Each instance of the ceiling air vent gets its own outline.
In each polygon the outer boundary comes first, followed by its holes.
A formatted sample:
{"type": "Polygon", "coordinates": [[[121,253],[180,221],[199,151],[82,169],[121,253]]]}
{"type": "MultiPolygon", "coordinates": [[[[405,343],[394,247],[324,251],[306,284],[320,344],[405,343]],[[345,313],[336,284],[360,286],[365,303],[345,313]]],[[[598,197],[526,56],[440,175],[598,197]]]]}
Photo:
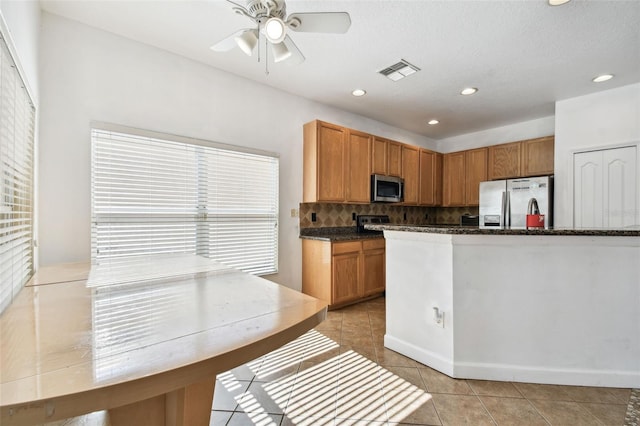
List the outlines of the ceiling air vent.
{"type": "Polygon", "coordinates": [[[413,65],[402,59],[401,61],[386,68],[378,72],[393,81],[397,81],[403,78],[415,73],[421,69],[413,65]]]}

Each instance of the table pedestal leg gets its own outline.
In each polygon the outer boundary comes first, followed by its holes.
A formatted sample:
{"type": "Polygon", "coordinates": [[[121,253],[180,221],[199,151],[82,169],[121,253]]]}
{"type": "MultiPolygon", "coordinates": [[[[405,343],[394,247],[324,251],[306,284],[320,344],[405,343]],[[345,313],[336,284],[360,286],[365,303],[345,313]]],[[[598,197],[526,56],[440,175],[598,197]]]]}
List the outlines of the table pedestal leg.
{"type": "Polygon", "coordinates": [[[154,425],[161,426],[209,426],[215,383],[215,377],[213,377],[166,394],[109,410],[109,418],[112,426],[154,425]]]}

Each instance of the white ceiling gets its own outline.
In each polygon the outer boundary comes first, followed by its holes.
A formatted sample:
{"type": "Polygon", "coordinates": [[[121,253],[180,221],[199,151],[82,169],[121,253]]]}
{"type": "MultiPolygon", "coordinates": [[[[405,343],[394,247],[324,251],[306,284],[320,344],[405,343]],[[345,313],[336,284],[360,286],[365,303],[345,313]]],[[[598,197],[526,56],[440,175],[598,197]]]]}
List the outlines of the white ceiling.
{"type": "Polygon", "coordinates": [[[352,26],[346,34],[292,33],[291,37],[307,59],[297,66],[285,62],[269,65],[269,75],[265,75],[265,63],[245,55],[237,48],[225,53],[212,52],[208,47],[239,29],[252,27],[251,21],[232,12],[230,3],[220,0],[123,1],[119,0],[40,0],[43,9],[195,60],[294,94],[377,120],[434,139],[438,139],[553,115],[555,101],[640,82],[640,0],[574,0],[562,6],[550,7],[545,0],[476,1],[446,0],[353,0],[333,1],[287,0],[287,13],[345,11],[351,15],[352,26]],[[377,72],[403,58],[422,70],[398,82],[393,82],[377,72]],[[615,79],[595,85],[590,79],[602,73],[615,73],[615,79]],[[480,89],[474,96],[460,96],[460,90],[469,85],[480,89]],[[366,89],[367,96],[356,98],[349,93],[356,88],[366,89]],[[441,124],[429,126],[426,121],[437,118],[441,124]]]}

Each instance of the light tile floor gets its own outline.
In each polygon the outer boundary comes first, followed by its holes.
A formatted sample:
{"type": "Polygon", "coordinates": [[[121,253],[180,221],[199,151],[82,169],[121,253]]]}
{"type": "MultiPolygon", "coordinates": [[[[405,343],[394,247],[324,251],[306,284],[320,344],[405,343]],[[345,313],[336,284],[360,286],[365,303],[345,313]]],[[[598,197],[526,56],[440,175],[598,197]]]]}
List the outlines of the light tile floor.
{"type": "Polygon", "coordinates": [[[311,425],[315,426],[342,425],[392,425],[407,424],[430,425],[624,425],[627,406],[631,393],[630,389],[601,388],[453,379],[384,347],[385,315],[384,297],[339,310],[329,312],[327,320],[313,330],[281,348],[243,366],[218,376],[210,425],[311,425]]]}

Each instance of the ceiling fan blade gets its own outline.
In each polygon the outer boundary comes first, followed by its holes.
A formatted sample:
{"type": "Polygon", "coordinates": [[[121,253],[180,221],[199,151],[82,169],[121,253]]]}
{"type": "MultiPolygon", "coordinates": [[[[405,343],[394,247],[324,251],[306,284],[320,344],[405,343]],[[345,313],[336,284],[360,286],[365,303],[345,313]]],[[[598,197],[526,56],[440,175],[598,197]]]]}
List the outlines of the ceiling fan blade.
{"type": "Polygon", "coordinates": [[[232,0],[226,0],[226,1],[231,4],[235,6],[231,9],[233,9],[235,13],[246,17],[257,23],[256,19],[252,16],[248,9],[240,4],[232,0]]]}
{"type": "Polygon", "coordinates": [[[210,47],[211,50],[218,52],[223,52],[228,51],[238,46],[235,40],[236,37],[241,35],[245,32],[253,30],[251,29],[242,29],[236,32],[235,32],[229,36],[210,47]]]}
{"type": "Polygon", "coordinates": [[[247,10],[246,7],[232,0],[226,0],[227,2],[232,4],[236,7],[237,7],[246,11],[247,10]]]}
{"type": "Polygon", "coordinates": [[[292,64],[299,64],[305,61],[305,57],[304,56],[290,37],[287,35],[282,43],[284,44],[291,53],[291,55],[286,61],[287,63],[292,64]]]}
{"type": "Polygon", "coordinates": [[[295,13],[288,16],[287,24],[292,31],[304,32],[327,33],[346,33],[351,25],[351,20],[348,12],[321,12],[319,13],[295,13]]]}

